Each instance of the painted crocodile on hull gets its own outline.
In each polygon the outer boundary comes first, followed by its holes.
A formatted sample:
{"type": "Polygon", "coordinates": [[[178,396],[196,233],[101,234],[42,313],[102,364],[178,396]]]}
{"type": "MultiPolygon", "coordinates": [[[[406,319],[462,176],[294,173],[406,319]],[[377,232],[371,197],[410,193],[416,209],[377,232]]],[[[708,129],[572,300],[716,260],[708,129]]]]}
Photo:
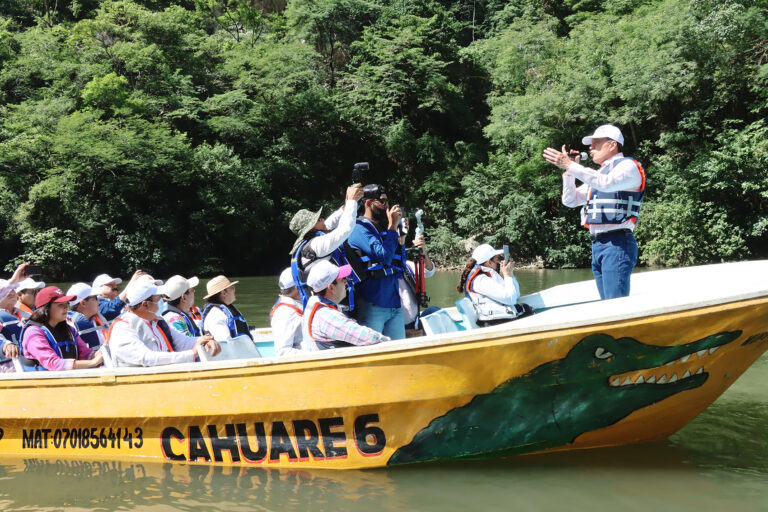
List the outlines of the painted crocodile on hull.
{"type": "Polygon", "coordinates": [[[605,334],[593,334],[578,342],[564,358],[543,364],[524,375],[508,380],[489,393],[476,396],[467,405],[454,409],[434,420],[416,435],[410,443],[397,450],[389,460],[388,465],[445,458],[469,458],[521,454],[570,444],[581,434],[614,424],[634,411],[665,399],[680,392],[701,386],[707,380],[706,363],[708,355],[741,336],[741,330],[715,334],[687,344],[670,347],[648,345],[627,337],[617,339],[605,334]],[[686,370],[679,375],[664,367],[677,362],[685,363],[686,370]]]}

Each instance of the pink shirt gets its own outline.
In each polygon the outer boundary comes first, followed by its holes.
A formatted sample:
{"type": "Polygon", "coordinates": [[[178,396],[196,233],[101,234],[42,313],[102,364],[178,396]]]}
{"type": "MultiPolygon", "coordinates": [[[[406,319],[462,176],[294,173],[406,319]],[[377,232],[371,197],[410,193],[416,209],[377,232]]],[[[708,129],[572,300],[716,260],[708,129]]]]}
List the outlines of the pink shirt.
{"type": "MultiPolygon", "coordinates": [[[[74,359],[64,359],[60,357],[51,346],[42,328],[38,326],[29,326],[24,336],[23,348],[25,357],[37,360],[41,366],[50,371],[70,370],[74,368],[74,359]]],[[[80,338],[80,336],[73,332],[74,338],[78,347],[78,359],[83,360],[88,359],[94,351],[80,338]]]]}

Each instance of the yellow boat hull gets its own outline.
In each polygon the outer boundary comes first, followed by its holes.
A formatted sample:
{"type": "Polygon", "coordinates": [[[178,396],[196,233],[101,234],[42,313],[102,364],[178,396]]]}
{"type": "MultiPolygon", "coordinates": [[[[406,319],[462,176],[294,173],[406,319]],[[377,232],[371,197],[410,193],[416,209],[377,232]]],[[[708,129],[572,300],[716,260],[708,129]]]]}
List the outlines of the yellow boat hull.
{"type": "Polygon", "coordinates": [[[116,370],[96,376],[49,375],[0,380],[0,456],[178,461],[191,463],[329,468],[363,468],[440,459],[473,458],[615,445],[664,438],[684,426],[716,399],[768,348],[768,298],[764,297],[595,325],[517,334],[495,328],[445,334],[439,343],[411,344],[387,350],[341,349],[312,360],[254,360],[142,373],[116,370]]]}

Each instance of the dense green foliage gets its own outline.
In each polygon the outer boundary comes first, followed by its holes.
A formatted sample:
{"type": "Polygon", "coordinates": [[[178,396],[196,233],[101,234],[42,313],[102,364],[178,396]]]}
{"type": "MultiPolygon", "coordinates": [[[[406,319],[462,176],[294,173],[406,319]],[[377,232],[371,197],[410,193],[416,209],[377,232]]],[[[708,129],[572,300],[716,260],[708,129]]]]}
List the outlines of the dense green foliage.
{"type": "Polygon", "coordinates": [[[159,273],[267,273],[284,267],[292,240],[287,221],[298,208],[339,204],[354,161],[371,161],[371,181],[389,184],[392,198],[409,208],[424,207],[431,251],[441,264],[456,263],[467,257],[465,239],[510,244],[518,260],[541,260],[550,267],[587,264],[590,250],[576,211],[560,205],[561,173],[540,157],[544,146],[578,146],[581,137],[605,121],[621,125],[627,138],[627,152],[645,164],[650,183],[637,234],[643,263],[677,265],[768,256],[765,232],[768,227],[768,0],[568,0],[558,3],[533,0],[454,2],[431,0],[181,0],[80,0],[76,1],[6,0],[0,8],[0,258],[38,260],[52,277],[90,277],[97,271],[126,272],[138,266],[159,273]]]}

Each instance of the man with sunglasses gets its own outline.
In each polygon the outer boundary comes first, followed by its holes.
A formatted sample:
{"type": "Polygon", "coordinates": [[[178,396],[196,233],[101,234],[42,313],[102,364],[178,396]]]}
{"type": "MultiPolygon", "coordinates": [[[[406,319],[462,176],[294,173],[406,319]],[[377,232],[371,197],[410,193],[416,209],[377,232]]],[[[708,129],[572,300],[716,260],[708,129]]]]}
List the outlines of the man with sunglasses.
{"type": "Polygon", "coordinates": [[[389,340],[389,338],[374,330],[359,324],[339,310],[339,303],[345,298],[347,291],[346,282],[353,269],[348,265],[338,267],[326,259],[314,265],[306,279],[313,292],[313,296],[309,299],[302,318],[303,347],[307,350],[319,350],[352,346],[370,345],[389,340]]]}
{"type": "Polygon", "coordinates": [[[154,280],[144,278],[131,280],[124,292],[128,311],[113,322],[108,334],[108,343],[116,366],[155,366],[189,362],[194,362],[200,350],[205,350],[209,356],[214,356],[220,352],[220,346],[210,334],[197,337],[188,336],[170,327],[159,315],[159,304],[163,290],[159,289],[154,280]]]}
{"type": "Polygon", "coordinates": [[[358,218],[355,227],[346,244],[347,256],[359,281],[355,288],[355,305],[359,322],[393,339],[405,339],[405,328],[399,291],[399,280],[402,275],[405,263],[399,250],[399,235],[397,230],[402,214],[399,205],[389,206],[388,197],[384,186],[372,184],[364,186],[363,205],[364,216],[358,218]]]}
{"type": "Polygon", "coordinates": [[[645,190],[646,180],[644,169],[638,161],[623,155],[624,138],[619,128],[612,125],[601,125],[593,134],[583,138],[582,143],[590,147],[590,157],[601,167],[596,171],[579,164],[579,152],[573,150],[568,153],[564,145],[561,151],[551,148],[544,149],[543,157],[549,162],[564,170],[562,200],[564,205],[570,207],[583,206],[581,216],[582,224],[589,229],[592,246],[592,269],[601,299],[607,299],[628,296],[630,292],[630,275],[636,264],[638,250],[633,231],[636,225],[645,190]],[[575,184],[577,178],[584,184],[577,188],[575,184]]]}

